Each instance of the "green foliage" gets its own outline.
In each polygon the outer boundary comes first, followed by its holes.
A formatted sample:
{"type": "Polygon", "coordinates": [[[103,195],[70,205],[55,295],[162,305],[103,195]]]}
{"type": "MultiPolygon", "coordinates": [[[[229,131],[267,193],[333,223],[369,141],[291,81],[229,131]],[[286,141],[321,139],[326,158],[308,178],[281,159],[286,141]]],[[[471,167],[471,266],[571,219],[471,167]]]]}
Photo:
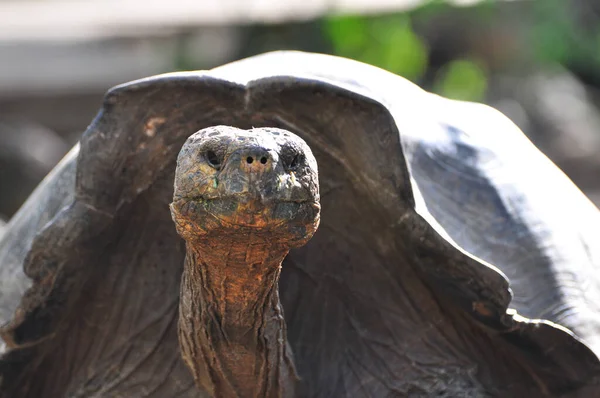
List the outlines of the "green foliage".
{"type": "Polygon", "coordinates": [[[542,3],[535,4],[534,22],[531,27],[530,35],[531,35],[533,54],[535,58],[543,63],[565,63],[569,58],[571,35],[574,30],[568,17],[568,10],[563,3],[552,0],[547,0],[542,3]]]}
{"type": "MultiPolygon", "coordinates": [[[[401,13],[382,16],[337,16],[326,19],[324,25],[324,31],[331,43],[334,54],[354,59],[380,67],[414,81],[422,79],[428,70],[428,45],[413,29],[411,14],[401,13]]],[[[465,59],[459,59],[446,64],[437,75],[433,89],[444,96],[457,99],[479,101],[484,99],[487,86],[486,70],[476,62],[465,59]]],[[[427,3],[419,12],[421,18],[436,15],[447,10],[447,4],[440,0],[434,0],[427,3]]]]}
{"type": "MultiPolygon", "coordinates": [[[[428,0],[420,7],[410,12],[384,15],[331,17],[324,22],[324,32],[331,44],[333,53],[375,65],[414,81],[425,84],[438,93],[451,98],[478,101],[485,100],[488,77],[488,66],[477,58],[477,54],[457,54],[455,59],[440,67],[429,65],[429,54],[428,43],[412,28],[427,29],[448,17],[460,20],[459,15],[484,31],[487,23],[494,23],[498,26],[515,24],[515,52],[511,58],[519,61],[511,66],[516,70],[525,70],[535,68],[545,68],[558,64],[593,77],[600,83],[600,26],[597,22],[598,16],[593,11],[592,0],[539,0],[511,5],[507,2],[485,0],[472,7],[454,8],[444,0],[428,0]],[[518,20],[498,22],[505,9],[520,16],[518,20]]],[[[485,59],[495,51],[490,48],[485,59]]],[[[489,67],[499,68],[497,64],[489,67]]]]}
{"type": "Polygon", "coordinates": [[[483,101],[487,86],[487,76],[485,70],[475,61],[463,59],[459,59],[446,64],[439,73],[434,87],[434,91],[446,97],[459,100],[478,101],[483,101]]]}
{"type": "Polygon", "coordinates": [[[566,66],[573,65],[584,66],[591,69],[600,69],[600,26],[596,23],[584,26],[578,21],[585,20],[587,16],[580,14],[582,9],[590,12],[591,21],[597,20],[598,16],[594,15],[591,5],[581,1],[579,5],[579,11],[573,1],[561,0],[545,0],[535,2],[533,9],[534,20],[530,32],[531,45],[534,50],[535,60],[543,64],[554,64],[558,63],[566,66]]]}
{"type": "Polygon", "coordinates": [[[341,55],[342,53],[353,54],[360,54],[369,44],[369,32],[367,19],[363,17],[351,16],[345,17],[333,17],[326,21],[325,29],[328,34],[336,52],[341,55]]]}
{"type": "Polygon", "coordinates": [[[338,17],[333,17],[325,21],[325,30],[329,36],[335,54],[355,59],[383,68],[412,80],[418,80],[426,70],[428,54],[425,43],[416,35],[411,26],[410,19],[405,15],[395,15],[395,16],[372,18],[350,16],[338,17]]]}

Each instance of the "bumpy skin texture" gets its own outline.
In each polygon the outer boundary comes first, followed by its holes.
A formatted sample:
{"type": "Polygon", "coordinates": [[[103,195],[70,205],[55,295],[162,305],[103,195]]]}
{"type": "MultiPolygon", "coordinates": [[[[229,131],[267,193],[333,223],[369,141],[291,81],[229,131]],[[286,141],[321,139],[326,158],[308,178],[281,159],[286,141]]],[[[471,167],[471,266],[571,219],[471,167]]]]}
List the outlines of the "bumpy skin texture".
{"type": "Polygon", "coordinates": [[[289,247],[303,246],[313,236],[319,222],[319,193],[316,161],[310,149],[302,139],[287,131],[275,128],[260,128],[247,131],[225,126],[218,126],[203,130],[191,136],[184,145],[178,157],[174,186],[174,196],[171,211],[179,233],[185,240],[211,239],[222,236],[255,234],[271,241],[279,241],[289,247]]]}
{"type": "MultiPolygon", "coordinates": [[[[1,274],[14,289],[2,297],[1,334],[8,348],[0,359],[0,398],[124,397],[209,397],[215,375],[197,376],[204,389],[198,387],[180,352],[178,336],[179,307],[186,254],[192,252],[177,232],[170,213],[177,156],[190,135],[210,126],[277,127],[292,131],[308,143],[319,165],[321,216],[319,229],[308,243],[291,251],[282,264],[279,291],[289,342],[299,380],[294,388],[297,397],[600,397],[600,361],[587,344],[595,348],[600,324],[597,305],[600,263],[600,213],[562,173],[526,140],[522,133],[502,115],[481,105],[450,101],[425,92],[400,77],[355,61],[316,54],[285,52],[254,57],[209,71],[170,74],[136,81],[110,90],[99,113],[82,138],[78,156],[66,160],[44,183],[8,226],[0,244],[1,274]],[[509,309],[512,295],[503,272],[515,279],[516,307],[525,314],[547,314],[552,321],[526,319],[509,309]],[[494,262],[494,267],[473,256],[473,252],[494,262]]],[[[194,264],[205,258],[214,271],[219,266],[200,249],[194,264]]],[[[280,247],[264,264],[276,262],[285,250],[280,247]]],[[[272,385],[264,371],[260,389],[272,385]]],[[[266,252],[263,243],[252,256],[266,252]]]]}
{"type": "Polygon", "coordinates": [[[320,210],[316,161],[307,145],[298,137],[284,130],[272,128],[262,128],[245,131],[232,127],[221,126],[202,130],[187,140],[178,156],[173,200],[171,211],[178,232],[186,241],[187,252],[182,279],[179,318],[179,338],[182,355],[200,388],[217,397],[292,397],[297,377],[287,342],[286,331],[278,291],[281,264],[290,248],[302,246],[312,237],[318,226],[320,210]]]}

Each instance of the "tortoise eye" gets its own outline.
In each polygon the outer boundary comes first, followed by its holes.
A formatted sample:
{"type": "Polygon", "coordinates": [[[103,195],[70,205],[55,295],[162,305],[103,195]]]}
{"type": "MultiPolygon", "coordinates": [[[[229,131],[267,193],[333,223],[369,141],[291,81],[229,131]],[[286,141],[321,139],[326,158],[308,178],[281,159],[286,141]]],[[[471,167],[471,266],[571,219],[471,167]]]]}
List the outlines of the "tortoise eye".
{"type": "Polygon", "coordinates": [[[207,161],[210,166],[218,170],[219,169],[221,165],[221,161],[215,152],[211,150],[208,150],[205,155],[207,161]]]}
{"type": "Polygon", "coordinates": [[[296,154],[292,159],[289,165],[290,170],[291,169],[295,169],[303,162],[304,158],[303,154],[296,154]]]}

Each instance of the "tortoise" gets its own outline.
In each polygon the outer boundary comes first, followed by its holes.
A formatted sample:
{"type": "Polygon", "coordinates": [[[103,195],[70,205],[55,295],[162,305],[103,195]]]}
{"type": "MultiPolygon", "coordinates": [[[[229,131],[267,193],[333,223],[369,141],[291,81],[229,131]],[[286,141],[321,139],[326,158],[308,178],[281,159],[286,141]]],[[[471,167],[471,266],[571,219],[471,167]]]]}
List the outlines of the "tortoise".
{"type": "Polygon", "coordinates": [[[43,181],[7,225],[0,246],[0,315],[1,323],[0,397],[495,397],[600,397],[600,285],[599,212],[571,181],[502,114],[484,105],[450,100],[431,94],[398,76],[364,63],[328,55],[284,51],[263,54],[206,71],[168,73],[114,87],[106,95],[101,109],[78,143],[43,181]]]}

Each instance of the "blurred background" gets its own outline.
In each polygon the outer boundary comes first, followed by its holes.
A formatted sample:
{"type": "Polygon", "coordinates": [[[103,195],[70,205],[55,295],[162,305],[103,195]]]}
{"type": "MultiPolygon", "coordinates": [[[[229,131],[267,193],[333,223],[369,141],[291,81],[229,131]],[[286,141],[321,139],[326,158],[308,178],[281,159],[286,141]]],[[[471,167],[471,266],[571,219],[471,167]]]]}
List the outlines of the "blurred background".
{"type": "Polygon", "coordinates": [[[174,0],[157,2],[141,0],[0,0],[0,224],[14,213],[38,183],[78,139],[100,107],[104,92],[114,85],[138,78],[170,71],[211,68],[227,62],[271,50],[292,49],[335,54],[363,61],[401,75],[426,89],[451,98],[484,102],[506,113],[598,206],[600,197],[600,0],[431,0],[174,0]]]}

